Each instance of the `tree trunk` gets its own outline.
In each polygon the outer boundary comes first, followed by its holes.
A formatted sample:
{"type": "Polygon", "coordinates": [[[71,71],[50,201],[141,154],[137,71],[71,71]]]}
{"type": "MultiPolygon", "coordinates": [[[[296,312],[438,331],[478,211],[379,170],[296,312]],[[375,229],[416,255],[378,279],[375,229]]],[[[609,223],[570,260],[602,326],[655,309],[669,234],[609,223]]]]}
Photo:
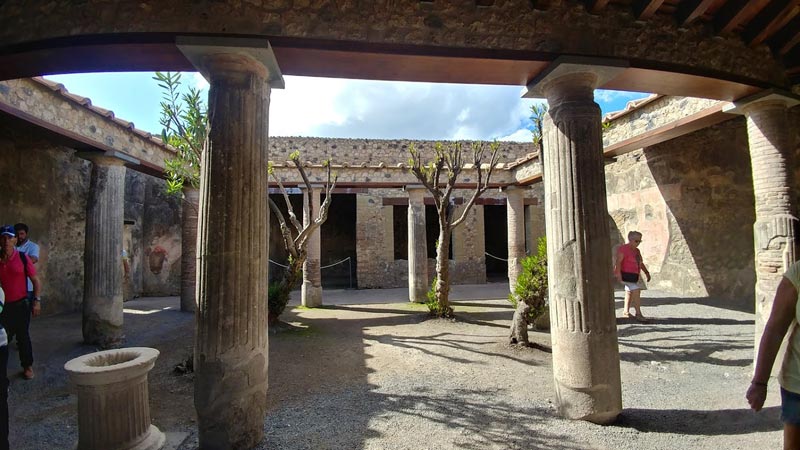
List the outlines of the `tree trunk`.
{"type": "Polygon", "coordinates": [[[439,317],[453,317],[453,310],[449,304],[449,289],[450,285],[449,274],[449,258],[450,230],[440,226],[439,240],[437,246],[436,264],[437,282],[435,290],[439,308],[438,313],[439,317]]]}
{"type": "Polygon", "coordinates": [[[528,322],[527,318],[531,308],[528,304],[523,301],[519,300],[512,319],[511,328],[509,339],[509,344],[517,344],[523,346],[529,346],[528,329],[528,322]]]}

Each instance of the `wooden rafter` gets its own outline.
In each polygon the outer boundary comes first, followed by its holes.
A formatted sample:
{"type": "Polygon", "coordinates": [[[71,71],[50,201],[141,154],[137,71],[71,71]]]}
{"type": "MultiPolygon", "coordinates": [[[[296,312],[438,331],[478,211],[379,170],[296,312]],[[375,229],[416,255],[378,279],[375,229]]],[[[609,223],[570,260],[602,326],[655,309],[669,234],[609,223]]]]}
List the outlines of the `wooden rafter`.
{"type": "Polygon", "coordinates": [[[708,9],[711,6],[715,3],[715,0],[691,0],[689,1],[685,1],[680,3],[676,12],[676,19],[679,25],[684,26],[688,25],[703,15],[708,9]]]}
{"type": "Polygon", "coordinates": [[[634,11],[634,15],[640,20],[645,20],[651,18],[658,10],[664,2],[664,0],[637,0],[633,5],[634,11]]]}
{"type": "Polygon", "coordinates": [[[774,52],[780,55],[784,55],[789,52],[792,48],[798,44],[798,39],[800,39],[800,15],[798,15],[780,30],[770,37],[767,42],[774,52]]]}
{"type": "Polygon", "coordinates": [[[732,32],[745,21],[748,16],[764,8],[769,2],[769,0],[729,0],[717,13],[714,22],[718,34],[724,34],[732,32]]]}
{"type": "Polygon", "coordinates": [[[773,1],[753,18],[742,33],[742,37],[749,45],[754,46],[763,43],[778,31],[782,29],[800,13],[800,0],[783,0],[779,1],[773,1]]]}
{"type": "Polygon", "coordinates": [[[609,0],[588,0],[584,3],[586,3],[586,7],[589,12],[593,14],[597,14],[609,4],[609,0]]]}

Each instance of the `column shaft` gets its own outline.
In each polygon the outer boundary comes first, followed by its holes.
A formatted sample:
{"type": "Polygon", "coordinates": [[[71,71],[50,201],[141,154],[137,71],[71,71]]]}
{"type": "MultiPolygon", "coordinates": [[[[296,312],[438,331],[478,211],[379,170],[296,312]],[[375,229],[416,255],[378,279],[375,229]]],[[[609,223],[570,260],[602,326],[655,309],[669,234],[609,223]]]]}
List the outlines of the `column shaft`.
{"type": "Polygon", "coordinates": [[[86,222],[84,291],[83,314],[83,337],[85,342],[105,348],[117,345],[123,337],[123,276],[122,251],[123,245],[125,168],[120,160],[102,157],[92,158],[93,164],[86,222]]]}
{"type": "Polygon", "coordinates": [[[213,53],[205,60],[210,75],[209,112],[211,119],[210,145],[205,151],[201,173],[197,295],[198,307],[195,346],[195,405],[198,416],[200,449],[249,449],[258,444],[263,436],[266,401],[268,358],[267,312],[268,250],[267,169],[268,153],[268,120],[270,89],[264,67],[246,56],[213,53]]]}
{"type": "Polygon", "coordinates": [[[522,260],[525,256],[525,237],[524,190],[515,187],[511,187],[505,190],[507,201],[507,221],[508,269],[508,275],[510,291],[513,293],[517,278],[522,270],[522,260]]]}
{"type": "Polygon", "coordinates": [[[196,287],[197,273],[196,269],[197,241],[197,233],[199,206],[199,190],[191,187],[186,187],[183,189],[184,199],[182,206],[182,244],[181,267],[181,282],[180,301],[181,311],[194,312],[196,309],[196,287]]]}
{"type": "Polygon", "coordinates": [[[567,418],[581,419],[603,424],[613,422],[621,410],[621,388],[613,293],[609,277],[610,242],[601,134],[601,118],[599,106],[593,101],[593,89],[597,78],[592,73],[579,72],[562,76],[550,82],[544,91],[550,105],[549,116],[545,119],[544,172],[551,328],[553,347],[553,366],[559,412],[567,418]]]}
{"type": "Polygon", "coordinates": [[[408,268],[409,290],[409,301],[417,303],[423,303],[427,301],[427,293],[430,287],[428,283],[428,264],[426,234],[426,223],[424,199],[425,188],[407,188],[409,198],[408,213],[408,268]]]}
{"type": "MultiPolygon", "coordinates": [[[[772,308],[774,296],[783,274],[796,259],[795,250],[796,205],[792,187],[792,150],[786,104],[782,100],[757,102],[745,107],[753,178],[756,215],[754,231],[756,282],[755,293],[756,328],[755,337],[756,358],[762,334],[772,308]]],[[[777,374],[778,363],[774,367],[777,374]]],[[[782,359],[783,349],[778,360],[782,359]]]]}
{"type": "MultiPolygon", "coordinates": [[[[308,307],[317,307],[322,305],[321,266],[320,262],[321,258],[321,227],[315,230],[309,237],[306,246],[307,256],[303,266],[303,282],[301,292],[302,305],[308,307]]],[[[313,189],[303,191],[304,207],[303,222],[305,228],[318,216],[320,208],[320,188],[311,188],[313,189]]]]}

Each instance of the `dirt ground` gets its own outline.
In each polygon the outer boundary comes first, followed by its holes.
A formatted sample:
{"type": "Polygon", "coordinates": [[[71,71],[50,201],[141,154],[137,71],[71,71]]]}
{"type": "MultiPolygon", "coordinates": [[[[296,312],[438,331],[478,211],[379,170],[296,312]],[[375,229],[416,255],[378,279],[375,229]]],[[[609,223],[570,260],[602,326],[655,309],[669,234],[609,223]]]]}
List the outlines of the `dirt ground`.
{"type": "MultiPolygon", "coordinates": [[[[401,302],[378,291],[345,291],[327,296],[331,305],[316,309],[294,308],[283,316],[292,329],[270,336],[269,394],[264,443],[258,448],[287,449],[762,449],[781,448],[777,384],[772,382],[765,412],[752,414],[743,398],[751,373],[754,321],[751,313],[716,307],[711,300],[675,298],[647,291],[645,313],[654,318],[649,325],[618,319],[624,412],[614,425],[605,427],[561,419],[555,414],[549,334],[534,332],[531,336],[537,348],[521,349],[505,345],[512,309],[506,300],[457,300],[455,321],[430,319],[423,306],[401,302]]],[[[37,377],[29,382],[20,378],[17,354],[12,348],[9,364],[12,450],[69,449],[77,442],[76,399],[70,392],[64,362],[95,349],[81,345],[80,313],[35,319],[33,327],[37,377]]],[[[162,351],[149,380],[152,422],[171,436],[171,448],[197,449],[192,375],[173,375],[173,368],[191,353],[194,315],[180,312],[178,298],[153,298],[125,303],[126,346],[148,346],[162,351]]],[[[616,301],[621,316],[621,296],[616,301]]]]}

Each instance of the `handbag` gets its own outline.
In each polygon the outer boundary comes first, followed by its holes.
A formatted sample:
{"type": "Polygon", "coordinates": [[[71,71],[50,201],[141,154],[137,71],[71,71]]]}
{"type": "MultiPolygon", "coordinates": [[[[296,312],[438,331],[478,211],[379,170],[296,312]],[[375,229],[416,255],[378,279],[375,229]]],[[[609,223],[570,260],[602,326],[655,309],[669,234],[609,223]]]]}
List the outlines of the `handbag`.
{"type": "Polygon", "coordinates": [[[628,282],[637,283],[639,280],[639,274],[637,273],[621,272],[621,277],[623,282],[628,282]]]}

